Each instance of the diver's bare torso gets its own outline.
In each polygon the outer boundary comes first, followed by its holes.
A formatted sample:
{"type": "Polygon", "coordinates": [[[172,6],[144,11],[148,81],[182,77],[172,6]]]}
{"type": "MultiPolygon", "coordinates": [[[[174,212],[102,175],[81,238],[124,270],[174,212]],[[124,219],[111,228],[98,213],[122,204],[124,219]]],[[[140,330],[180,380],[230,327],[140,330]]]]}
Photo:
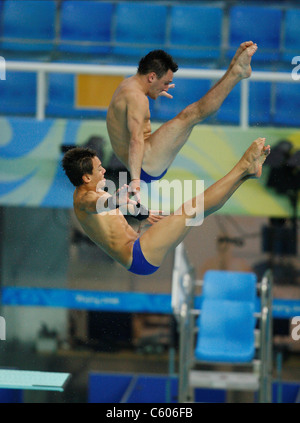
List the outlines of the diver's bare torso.
{"type": "Polygon", "coordinates": [[[141,89],[134,76],[123,81],[116,90],[113,96],[107,112],[107,116],[106,120],[108,132],[113,150],[117,156],[125,166],[128,166],[128,155],[130,139],[130,135],[127,124],[128,113],[132,104],[134,109],[137,101],[141,110],[143,110],[144,116],[144,125],[143,130],[145,145],[145,149],[147,149],[147,141],[151,134],[151,129],[149,105],[149,101],[147,97],[141,89]]]}
{"type": "Polygon", "coordinates": [[[132,260],[132,252],[133,244],[138,237],[138,233],[132,229],[125,219],[122,213],[119,209],[113,210],[109,213],[105,212],[100,214],[94,213],[88,213],[79,207],[80,201],[83,194],[80,190],[76,189],[73,197],[75,214],[80,224],[87,235],[94,243],[102,249],[110,256],[127,268],[129,268],[132,260]]]}

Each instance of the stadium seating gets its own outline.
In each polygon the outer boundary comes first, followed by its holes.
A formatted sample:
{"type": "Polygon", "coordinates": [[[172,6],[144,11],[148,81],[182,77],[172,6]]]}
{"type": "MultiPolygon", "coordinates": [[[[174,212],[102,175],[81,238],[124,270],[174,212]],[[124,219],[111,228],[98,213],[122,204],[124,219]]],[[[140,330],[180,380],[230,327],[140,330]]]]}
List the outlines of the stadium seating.
{"type": "Polygon", "coordinates": [[[170,94],[174,95],[172,100],[164,97],[157,99],[154,106],[152,114],[152,118],[155,119],[165,121],[173,118],[186,107],[190,104],[198,100],[205,95],[211,86],[211,82],[208,80],[187,79],[181,78],[176,80],[176,73],[175,76],[175,88],[170,90],[170,94]]]}
{"type": "Polygon", "coordinates": [[[249,90],[249,123],[252,125],[260,124],[269,125],[272,123],[272,103],[272,83],[270,82],[250,81],[249,90]]]}
{"type": "Polygon", "coordinates": [[[7,0],[3,3],[2,20],[2,35],[3,39],[1,43],[1,49],[9,51],[20,52],[48,52],[53,49],[55,36],[55,27],[56,5],[55,1],[51,0],[38,1],[30,0],[23,1],[11,0],[7,0]]]}
{"type": "Polygon", "coordinates": [[[18,72],[12,72],[10,71],[6,73],[6,79],[5,83],[0,83],[0,114],[9,115],[34,116],[36,109],[36,73],[18,72]]]}
{"type": "Polygon", "coordinates": [[[290,9],[286,11],[284,23],[283,51],[282,52],[281,59],[285,62],[291,63],[292,57],[300,55],[299,45],[300,33],[300,9],[290,9]]]}
{"type": "Polygon", "coordinates": [[[215,59],[219,58],[221,53],[222,33],[222,28],[223,10],[219,7],[191,6],[183,6],[175,5],[171,8],[170,29],[170,48],[167,50],[177,59],[191,59],[195,60],[204,59],[215,59]]]}
{"type": "MultiPolygon", "coordinates": [[[[269,125],[271,122],[271,90],[272,84],[269,82],[264,82],[250,81],[249,86],[249,124],[264,124],[269,125]]],[[[228,96],[223,103],[216,116],[217,120],[221,123],[233,124],[235,125],[240,123],[240,106],[241,86],[237,85],[228,96]]]]}
{"type": "Polygon", "coordinates": [[[109,2],[86,1],[78,0],[73,1],[69,0],[62,3],[60,22],[60,38],[59,51],[68,53],[87,54],[108,54],[111,50],[110,46],[113,8],[113,4],[109,2]]]}
{"type": "MultiPolygon", "coordinates": [[[[252,61],[252,70],[290,71],[292,58],[299,55],[298,44],[300,33],[300,9],[295,7],[284,7],[265,4],[245,6],[220,4],[212,6],[197,4],[143,2],[139,1],[56,0],[0,0],[0,55],[7,60],[47,60],[63,62],[72,60],[77,63],[137,64],[139,59],[151,49],[162,48],[172,54],[180,66],[214,68],[225,67],[241,42],[249,39],[257,43],[259,48],[252,61]]],[[[254,81],[250,79],[249,94],[249,124],[299,125],[299,121],[295,106],[298,102],[298,88],[295,84],[254,81]]],[[[51,116],[76,117],[98,117],[105,114],[105,110],[78,109],[75,105],[76,77],[71,75],[49,75],[49,88],[47,110],[51,116]]],[[[162,121],[172,118],[189,104],[203,96],[215,81],[189,79],[175,79],[176,87],[173,100],[161,98],[154,102],[150,100],[151,118],[162,121]]],[[[212,120],[217,123],[238,124],[240,120],[240,96],[241,84],[237,84],[212,120]]],[[[22,94],[19,104],[13,102],[5,87],[0,87],[7,105],[1,105],[3,113],[14,114],[31,114],[35,107],[36,100],[31,97],[24,106],[22,94]]],[[[31,93],[36,92],[35,77],[19,73],[20,81],[26,80],[31,93]]],[[[17,74],[11,73],[6,86],[17,79],[17,74]]],[[[15,90],[19,86],[17,80],[15,90]]]]}
{"type": "Polygon", "coordinates": [[[257,276],[251,272],[228,271],[222,270],[209,270],[205,272],[203,279],[203,289],[202,293],[203,297],[210,300],[214,300],[245,301],[255,302],[255,297],[257,280],[257,276]]]}
{"type": "Polygon", "coordinates": [[[179,366],[179,376],[180,380],[178,397],[180,402],[193,401],[193,388],[215,388],[238,391],[258,392],[259,402],[271,402],[271,398],[272,340],[271,334],[272,328],[272,274],[267,272],[259,284],[256,275],[249,272],[210,270],[203,275],[201,302],[197,304],[193,301],[195,282],[193,275],[186,274],[184,279],[186,291],[182,290],[182,304],[178,318],[180,331],[179,340],[180,359],[179,366]]]}
{"type": "Polygon", "coordinates": [[[78,118],[97,118],[101,117],[101,111],[78,108],[76,106],[75,92],[76,76],[72,74],[65,74],[53,73],[49,74],[48,83],[48,100],[46,108],[46,116],[51,117],[78,118]]]}
{"type": "Polygon", "coordinates": [[[112,52],[115,57],[121,57],[124,59],[138,59],[153,49],[163,48],[165,44],[167,10],[166,6],[157,4],[140,2],[121,2],[116,5],[114,47],[112,52]]]}
{"type": "Polygon", "coordinates": [[[197,360],[213,362],[229,363],[237,363],[250,362],[254,357],[255,352],[254,333],[255,326],[254,307],[253,302],[249,301],[212,300],[204,299],[199,320],[199,329],[195,351],[195,356],[197,360]]]}
{"type": "Polygon", "coordinates": [[[258,61],[266,62],[274,60],[279,60],[280,56],[280,41],[281,27],[282,11],[274,7],[248,6],[235,6],[230,9],[229,24],[229,55],[233,55],[237,47],[244,41],[251,40],[257,44],[259,48],[255,55],[255,60],[258,61]]]}
{"type": "Polygon", "coordinates": [[[299,112],[300,108],[300,85],[298,80],[298,83],[276,83],[275,92],[275,105],[274,122],[275,124],[293,126],[300,126],[300,116],[299,112]]]}

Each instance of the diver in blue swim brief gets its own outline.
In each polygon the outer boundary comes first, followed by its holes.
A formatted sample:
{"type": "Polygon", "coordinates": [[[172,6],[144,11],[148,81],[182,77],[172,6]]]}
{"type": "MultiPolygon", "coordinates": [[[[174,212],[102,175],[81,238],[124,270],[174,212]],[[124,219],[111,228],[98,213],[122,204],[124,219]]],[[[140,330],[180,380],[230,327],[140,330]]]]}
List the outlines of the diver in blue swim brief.
{"type": "MultiPolygon", "coordinates": [[[[158,270],[160,266],[155,266],[148,262],[143,254],[142,249],[140,243],[140,237],[133,243],[132,256],[132,262],[130,268],[127,270],[133,273],[139,275],[148,275],[152,274],[158,270]]],[[[149,210],[147,210],[142,204],[137,204],[137,208],[138,212],[131,217],[138,222],[142,222],[148,219],[150,214],[149,210]]]]}
{"type": "Polygon", "coordinates": [[[161,175],[156,177],[154,176],[152,176],[147,173],[142,169],[141,170],[140,179],[146,183],[149,184],[153,181],[156,181],[162,179],[165,174],[167,173],[168,169],[165,170],[161,175]]]}
{"type": "Polygon", "coordinates": [[[148,275],[152,274],[160,268],[151,264],[146,260],[141,249],[140,242],[140,238],[138,238],[134,243],[133,247],[132,256],[132,262],[131,267],[127,270],[135,274],[140,275],[148,275]]]}
{"type": "Polygon", "coordinates": [[[161,265],[167,254],[175,248],[186,236],[192,227],[202,223],[204,218],[217,211],[223,206],[240,186],[249,179],[258,178],[262,175],[262,166],[270,151],[270,145],[265,146],[265,138],[259,138],[254,141],[234,167],[223,177],[198,195],[182,204],[175,212],[167,216],[158,215],[130,198],[128,185],[123,186],[113,194],[103,191],[106,185],[105,170],[95,151],[87,148],[77,147],[70,150],[65,154],[62,163],[64,170],[70,181],[75,187],[73,198],[73,205],[75,214],[86,235],[107,254],[129,271],[138,275],[149,275],[155,272],[161,265]],[[137,229],[126,221],[127,211],[137,224],[137,229]],[[188,224],[192,219],[193,225],[188,224]]]}
{"type": "Polygon", "coordinates": [[[251,60],[257,49],[257,45],[250,41],[246,41],[239,46],[225,73],[208,91],[203,97],[201,92],[198,99],[193,98],[192,102],[187,101],[186,107],[181,111],[152,131],[150,104],[148,99],[155,100],[162,96],[170,99],[174,98],[169,91],[174,88],[173,78],[178,69],[178,65],[168,53],[162,50],[153,50],[140,59],[136,74],[122,80],[112,96],[106,115],[106,126],[113,151],[130,173],[132,191],[140,202],[141,180],[150,183],[163,177],[167,169],[171,166],[181,149],[189,139],[194,127],[201,122],[218,111],[224,101],[237,84],[251,75],[251,60]],[[140,169],[147,169],[147,173],[140,169]],[[150,175],[161,175],[154,177],[150,175]]]}

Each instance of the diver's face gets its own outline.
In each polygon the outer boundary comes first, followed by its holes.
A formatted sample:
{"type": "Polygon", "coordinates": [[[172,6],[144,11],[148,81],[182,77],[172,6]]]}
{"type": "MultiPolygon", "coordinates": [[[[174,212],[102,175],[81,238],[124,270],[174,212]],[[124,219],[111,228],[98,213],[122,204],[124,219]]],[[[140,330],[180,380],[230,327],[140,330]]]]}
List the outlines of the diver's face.
{"type": "Polygon", "coordinates": [[[173,71],[169,70],[160,78],[158,78],[155,72],[152,72],[149,76],[150,85],[149,94],[148,94],[150,98],[155,99],[163,92],[167,92],[169,88],[169,85],[172,83],[173,79],[173,71]]]}
{"type": "Polygon", "coordinates": [[[102,189],[105,185],[106,180],[104,176],[104,175],[106,171],[102,165],[102,164],[99,158],[95,156],[95,157],[92,158],[93,166],[93,172],[91,176],[90,174],[91,180],[97,188],[98,189],[102,189]]]}

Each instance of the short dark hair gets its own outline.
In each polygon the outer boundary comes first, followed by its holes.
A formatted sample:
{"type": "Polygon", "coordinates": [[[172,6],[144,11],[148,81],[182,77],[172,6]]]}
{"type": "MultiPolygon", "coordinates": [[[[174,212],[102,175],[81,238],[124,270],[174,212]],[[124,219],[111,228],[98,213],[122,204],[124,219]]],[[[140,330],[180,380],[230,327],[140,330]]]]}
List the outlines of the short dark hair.
{"type": "Polygon", "coordinates": [[[171,55],[162,50],[152,50],[145,56],[140,60],[138,67],[138,74],[145,75],[151,72],[155,72],[159,80],[165,73],[166,73],[170,70],[175,73],[178,69],[178,65],[173,59],[171,55]]]}
{"type": "Polygon", "coordinates": [[[98,155],[95,150],[89,148],[79,147],[74,147],[66,152],[62,160],[62,166],[67,176],[72,184],[77,187],[83,184],[82,176],[85,174],[92,174],[93,168],[92,158],[98,155]]]}

